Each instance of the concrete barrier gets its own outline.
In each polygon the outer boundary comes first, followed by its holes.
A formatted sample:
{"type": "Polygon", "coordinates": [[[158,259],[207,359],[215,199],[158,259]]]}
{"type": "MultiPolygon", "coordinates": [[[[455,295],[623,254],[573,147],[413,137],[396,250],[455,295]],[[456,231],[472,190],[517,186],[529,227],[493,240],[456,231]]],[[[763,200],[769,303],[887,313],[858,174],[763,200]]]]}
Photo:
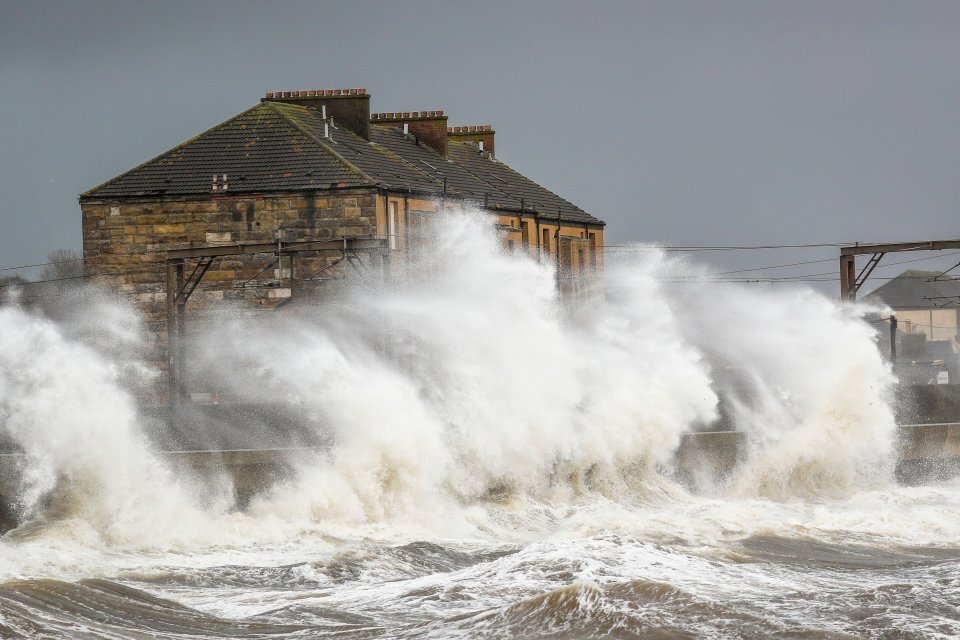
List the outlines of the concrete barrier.
{"type": "MultiPolygon", "coordinates": [[[[312,447],[297,448],[226,450],[222,451],[200,450],[158,452],[178,476],[195,478],[202,482],[224,477],[232,484],[236,508],[244,509],[253,496],[269,488],[278,482],[294,478],[298,463],[308,461],[321,453],[320,449],[312,447]]],[[[22,492],[23,466],[29,462],[26,455],[15,453],[2,453],[0,457],[0,533],[13,528],[20,518],[17,498],[22,492]]]]}
{"type": "Polygon", "coordinates": [[[899,428],[897,478],[903,484],[915,484],[949,478],[960,474],[960,423],[942,423],[903,425],[899,428]]]}
{"type": "Polygon", "coordinates": [[[244,509],[252,496],[265,490],[277,482],[294,478],[298,463],[305,462],[320,453],[319,448],[296,448],[224,450],[224,451],[199,450],[185,451],[168,451],[161,454],[175,470],[184,471],[202,479],[221,474],[228,475],[234,490],[235,502],[238,508],[244,509]]]}
{"type": "Polygon", "coordinates": [[[721,482],[731,474],[736,466],[747,455],[747,445],[746,434],[741,431],[709,431],[685,433],[682,438],[675,456],[675,477],[692,489],[697,490],[714,483],[721,482]]]}
{"type": "MultiPolygon", "coordinates": [[[[201,479],[226,474],[233,483],[237,508],[244,508],[252,496],[267,489],[275,483],[295,477],[297,465],[323,453],[328,446],[203,450],[177,450],[159,452],[175,470],[201,479]]],[[[900,482],[913,484],[960,474],[960,423],[902,425],[899,431],[897,477],[900,482]]],[[[746,434],[740,431],[711,431],[684,434],[675,457],[674,474],[694,490],[728,477],[746,456],[748,444],[746,434]]],[[[0,453],[0,532],[14,527],[17,520],[16,498],[19,494],[26,456],[16,453],[0,453]]]]}

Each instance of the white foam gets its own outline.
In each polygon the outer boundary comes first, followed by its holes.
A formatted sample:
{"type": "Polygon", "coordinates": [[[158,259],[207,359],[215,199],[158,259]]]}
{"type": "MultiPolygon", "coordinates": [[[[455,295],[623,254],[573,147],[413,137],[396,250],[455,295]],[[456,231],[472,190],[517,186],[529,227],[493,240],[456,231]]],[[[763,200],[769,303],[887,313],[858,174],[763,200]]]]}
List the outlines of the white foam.
{"type": "MultiPolygon", "coordinates": [[[[135,407],[125,386],[142,336],[131,324],[129,315],[103,302],[102,321],[121,330],[124,340],[97,340],[88,323],[53,322],[8,305],[0,310],[0,423],[33,458],[23,506],[37,514],[40,498],[64,478],[66,516],[50,513],[38,536],[82,537],[86,544],[160,546],[183,554],[248,542],[282,545],[305,535],[405,539],[506,537],[511,526],[527,531],[519,537],[546,535],[564,519],[555,509],[587,513],[607,505],[676,504],[654,512],[663,526],[642,529],[660,537],[695,535],[700,542],[737,526],[713,512],[703,525],[685,505],[691,498],[656,474],[658,465],[669,463],[683,432],[715,418],[719,393],[733,396],[738,424],[750,434],[752,456],[728,489],[731,513],[765,523],[764,513],[780,514],[778,501],[845,499],[865,489],[876,490],[888,481],[894,419],[884,399],[892,379],[858,313],[805,289],[777,293],[709,283],[699,288],[665,289],[663,277],[698,270],[647,248],[621,260],[608,257],[602,286],[571,312],[556,295],[552,263],[506,252],[484,213],[452,212],[427,226],[419,250],[405,267],[405,281],[384,287],[358,284],[312,311],[255,323],[227,313],[191,356],[225,389],[250,401],[284,401],[333,431],[332,449],[300,465],[299,477],[257,497],[246,514],[224,513],[225,504],[194,494],[206,490],[174,477],[157,459],[139,431],[135,407]],[[724,377],[733,365],[747,392],[730,394],[724,377]]],[[[603,527],[616,528],[616,516],[602,516],[603,527]]]]}

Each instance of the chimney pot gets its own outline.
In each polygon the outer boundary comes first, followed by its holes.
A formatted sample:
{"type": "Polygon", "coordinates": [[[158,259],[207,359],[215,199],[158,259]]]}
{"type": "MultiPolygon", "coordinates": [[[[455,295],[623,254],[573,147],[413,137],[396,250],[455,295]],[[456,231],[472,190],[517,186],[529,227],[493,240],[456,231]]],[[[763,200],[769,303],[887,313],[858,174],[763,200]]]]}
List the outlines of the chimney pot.
{"type": "Polygon", "coordinates": [[[448,146],[447,134],[450,130],[444,122],[439,128],[436,119],[443,116],[443,110],[418,110],[405,112],[382,112],[371,115],[372,124],[380,126],[389,125],[401,129],[403,133],[414,137],[418,144],[425,144],[446,157],[448,146]]]}
{"type": "Polygon", "coordinates": [[[268,92],[266,99],[282,99],[314,109],[322,114],[322,118],[332,124],[335,118],[339,127],[348,129],[365,140],[369,140],[371,122],[376,116],[370,113],[370,98],[363,90],[355,88],[325,89],[321,88],[268,92]],[[334,97],[341,98],[337,100],[329,100],[334,97]]]}

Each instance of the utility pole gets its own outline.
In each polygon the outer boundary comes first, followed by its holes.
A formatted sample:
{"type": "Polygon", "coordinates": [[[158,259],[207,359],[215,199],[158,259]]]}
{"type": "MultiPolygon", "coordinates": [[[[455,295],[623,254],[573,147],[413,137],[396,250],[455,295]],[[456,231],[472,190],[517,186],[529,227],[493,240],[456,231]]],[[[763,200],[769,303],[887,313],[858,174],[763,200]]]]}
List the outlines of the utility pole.
{"type": "Polygon", "coordinates": [[[890,321],[890,344],[891,362],[896,366],[897,357],[896,336],[898,323],[896,315],[891,315],[889,319],[890,321]]]}
{"type": "Polygon", "coordinates": [[[557,220],[558,222],[555,237],[556,265],[556,275],[558,295],[562,295],[562,276],[561,269],[562,265],[561,260],[560,240],[561,236],[560,232],[561,230],[561,214],[559,206],[558,209],[558,216],[557,220]]]}
{"type": "Polygon", "coordinates": [[[168,353],[168,402],[171,406],[180,404],[179,381],[179,338],[178,317],[176,305],[176,301],[178,290],[176,273],[178,264],[168,262],[166,277],[166,314],[168,353]]]}
{"type": "Polygon", "coordinates": [[[285,242],[279,236],[276,242],[210,246],[170,250],[166,252],[166,308],[168,352],[168,397],[170,405],[179,405],[186,401],[186,389],[184,377],[185,367],[186,304],[215,259],[232,256],[247,256],[271,254],[276,258],[282,286],[283,276],[282,256],[290,256],[292,288],[293,257],[302,252],[341,251],[346,253],[359,251],[384,254],[389,251],[388,240],[371,237],[348,237],[326,240],[285,242]],[[197,261],[191,273],[187,276],[185,269],[187,259],[197,261]]]}

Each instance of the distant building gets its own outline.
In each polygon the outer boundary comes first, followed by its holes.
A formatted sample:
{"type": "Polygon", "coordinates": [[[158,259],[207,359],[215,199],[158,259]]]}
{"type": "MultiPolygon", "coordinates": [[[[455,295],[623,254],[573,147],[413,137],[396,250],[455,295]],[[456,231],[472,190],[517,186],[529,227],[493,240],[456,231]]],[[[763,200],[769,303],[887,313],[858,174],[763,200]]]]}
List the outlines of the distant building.
{"type": "Polygon", "coordinates": [[[902,273],[876,289],[865,297],[866,301],[880,302],[890,307],[895,311],[898,322],[898,330],[906,334],[925,334],[927,340],[935,341],[946,340],[957,340],[960,323],[960,282],[949,275],[937,278],[941,272],[909,270],[902,273]]]}
{"type": "MultiPolygon", "coordinates": [[[[418,222],[441,213],[449,203],[470,203],[490,212],[506,246],[557,262],[563,273],[579,274],[602,259],[604,222],[507,166],[494,156],[494,131],[489,125],[449,127],[443,111],[370,113],[370,97],[364,89],[270,92],[255,106],[168,151],[80,195],[85,269],[92,280],[122,289],[141,303],[156,340],[154,353],[158,362],[166,362],[166,332],[170,321],[168,251],[285,242],[380,242],[382,263],[403,257],[418,222]]],[[[344,267],[329,250],[282,255],[272,269],[263,256],[239,252],[209,262],[183,260],[204,269],[203,284],[189,300],[191,309],[213,306],[224,300],[239,300],[271,307],[308,288],[309,275],[344,267]]]]}
{"type": "MultiPolygon", "coordinates": [[[[895,277],[866,296],[864,301],[882,303],[892,308],[897,319],[897,329],[895,339],[897,354],[897,373],[901,382],[913,384],[956,384],[960,379],[960,328],[960,282],[948,276],[940,276],[941,272],[908,270],[895,277]]],[[[885,355],[890,355],[889,318],[876,318],[872,323],[884,327],[878,344],[885,355]]]]}

